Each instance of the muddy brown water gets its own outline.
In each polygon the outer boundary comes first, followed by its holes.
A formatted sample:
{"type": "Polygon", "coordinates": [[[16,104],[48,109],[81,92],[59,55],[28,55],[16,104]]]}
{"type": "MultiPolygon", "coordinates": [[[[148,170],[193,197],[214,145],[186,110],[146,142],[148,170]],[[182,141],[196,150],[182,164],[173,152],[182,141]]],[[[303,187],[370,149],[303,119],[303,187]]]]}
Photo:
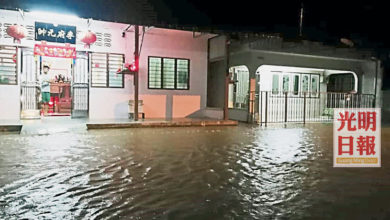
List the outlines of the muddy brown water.
{"type": "Polygon", "coordinates": [[[390,127],[382,127],[382,168],[332,168],[332,124],[310,124],[305,125],[271,126],[267,128],[245,125],[234,127],[121,129],[84,131],[71,131],[40,135],[24,134],[10,134],[0,135],[0,219],[207,219],[367,219],[373,217],[387,220],[390,216],[390,127]]]}

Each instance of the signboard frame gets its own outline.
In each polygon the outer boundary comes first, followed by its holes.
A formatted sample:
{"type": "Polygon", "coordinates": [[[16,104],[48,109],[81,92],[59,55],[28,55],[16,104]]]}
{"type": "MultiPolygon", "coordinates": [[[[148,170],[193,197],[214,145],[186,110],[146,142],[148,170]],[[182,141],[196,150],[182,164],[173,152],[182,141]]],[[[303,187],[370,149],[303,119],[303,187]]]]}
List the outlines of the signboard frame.
{"type": "Polygon", "coordinates": [[[76,26],[73,26],[56,24],[40,22],[35,22],[35,41],[43,41],[59,43],[63,43],[76,44],[76,38],[77,30],[76,26]]]}

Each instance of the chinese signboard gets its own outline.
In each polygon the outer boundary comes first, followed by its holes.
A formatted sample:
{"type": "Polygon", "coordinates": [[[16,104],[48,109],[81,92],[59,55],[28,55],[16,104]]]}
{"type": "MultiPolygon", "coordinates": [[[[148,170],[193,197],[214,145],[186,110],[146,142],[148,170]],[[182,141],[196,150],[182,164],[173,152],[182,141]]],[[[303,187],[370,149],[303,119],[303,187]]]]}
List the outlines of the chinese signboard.
{"type": "Polygon", "coordinates": [[[45,56],[63,58],[76,58],[76,52],[75,47],[63,46],[57,46],[42,44],[36,44],[34,48],[34,55],[45,56]]]}
{"type": "Polygon", "coordinates": [[[49,42],[66,43],[75,44],[76,42],[76,26],[58,25],[51,24],[49,23],[35,22],[35,40],[38,41],[45,41],[49,42]]]}
{"type": "Polygon", "coordinates": [[[362,108],[360,109],[334,109],[334,135],[333,139],[334,145],[333,149],[334,159],[334,167],[381,167],[381,113],[380,108],[362,108]]]}

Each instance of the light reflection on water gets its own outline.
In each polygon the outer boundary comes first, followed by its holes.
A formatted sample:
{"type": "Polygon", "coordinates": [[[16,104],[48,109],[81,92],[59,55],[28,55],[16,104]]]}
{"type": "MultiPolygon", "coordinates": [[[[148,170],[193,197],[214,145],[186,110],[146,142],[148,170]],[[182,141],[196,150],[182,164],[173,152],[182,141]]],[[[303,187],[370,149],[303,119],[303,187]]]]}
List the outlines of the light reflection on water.
{"type": "Polygon", "coordinates": [[[109,219],[122,217],[139,219],[164,218],[218,219],[311,218],[364,218],[374,215],[380,219],[390,217],[388,200],[390,195],[390,172],[387,171],[389,155],[387,151],[390,129],[382,128],[382,169],[332,169],[332,126],[328,124],[292,125],[286,127],[271,127],[265,128],[243,125],[237,127],[215,128],[193,128],[135,129],[84,131],[58,133],[43,135],[0,135],[0,219],[38,218],[59,219],[109,219]]]}

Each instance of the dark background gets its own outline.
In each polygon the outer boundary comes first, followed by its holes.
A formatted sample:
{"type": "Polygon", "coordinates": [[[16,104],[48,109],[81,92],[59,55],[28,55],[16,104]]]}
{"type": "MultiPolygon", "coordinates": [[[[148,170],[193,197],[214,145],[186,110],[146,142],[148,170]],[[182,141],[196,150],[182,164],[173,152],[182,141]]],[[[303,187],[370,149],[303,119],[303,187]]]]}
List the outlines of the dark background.
{"type": "MultiPolygon", "coordinates": [[[[389,28],[390,14],[386,1],[364,0],[349,1],[291,0],[252,1],[246,0],[230,1],[160,0],[62,0],[52,0],[48,1],[36,0],[0,0],[0,7],[7,9],[21,8],[25,10],[47,10],[62,13],[76,14],[80,17],[93,19],[170,28],[200,31],[208,31],[217,33],[228,32],[280,33],[285,39],[296,40],[304,39],[323,42],[323,43],[341,47],[346,46],[340,43],[340,38],[347,38],[352,40],[357,48],[367,48],[374,49],[383,61],[387,72],[390,42],[390,33],[387,29],[389,28]],[[298,36],[299,18],[300,10],[303,5],[304,10],[303,19],[303,37],[298,36]]],[[[384,87],[390,87],[389,78],[385,73],[384,87]]]]}

